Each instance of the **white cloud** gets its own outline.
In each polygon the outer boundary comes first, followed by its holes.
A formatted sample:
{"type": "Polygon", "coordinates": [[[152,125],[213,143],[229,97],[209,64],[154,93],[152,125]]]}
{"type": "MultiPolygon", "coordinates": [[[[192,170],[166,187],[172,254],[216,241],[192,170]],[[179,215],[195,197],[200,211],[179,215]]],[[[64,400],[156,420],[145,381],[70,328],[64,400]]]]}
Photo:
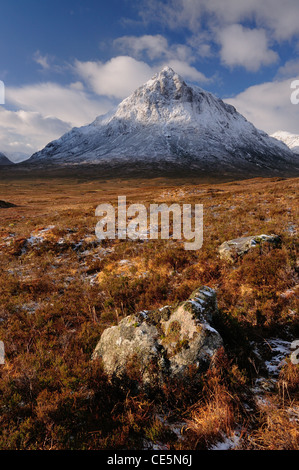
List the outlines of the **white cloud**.
{"type": "Polygon", "coordinates": [[[284,78],[299,76],[299,59],[297,56],[297,58],[287,61],[284,65],[279,68],[277,73],[277,77],[284,78]]]}
{"type": "Polygon", "coordinates": [[[138,58],[142,57],[143,53],[147,53],[148,57],[151,59],[160,58],[168,53],[168,42],[166,38],[159,34],[160,35],[144,35],[139,37],[135,36],[125,36],[117,38],[113,41],[113,45],[124,53],[128,53],[138,58]]]}
{"type": "Polygon", "coordinates": [[[222,29],[218,34],[219,41],[221,46],[220,54],[222,62],[229,67],[241,66],[248,70],[253,72],[258,70],[263,65],[269,65],[275,63],[278,59],[278,55],[273,51],[269,49],[266,33],[263,29],[250,29],[238,24],[234,24],[222,29]]]}
{"type": "Polygon", "coordinates": [[[97,116],[106,112],[111,108],[111,102],[107,99],[97,99],[84,91],[78,82],[69,86],[63,86],[56,83],[48,82],[18,87],[10,87],[6,88],[6,92],[7,102],[14,105],[19,109],[36,112],[45,117],[55,118],[73,126],[81,126],[90,122],[97,116]]]}
{"type": "Polygon", "coordinates": [[[72,83],[68,86],[72,89],[75,90],[84,91],[84,84],[82,82],[78,81],[72,83]]]}
{"type": "Polygon", "coordinates": [[[181,44],[169,44],[166,38],[161,35],[145,35],[143,36],[126,36],[119,38],[114,41],[114,45],[124,51],[138,57],[142,57],[145,53],[151,60],[156,59],[153,66],[151,68],[153,74],[159,71],[166,65],[172,68],[186,80],[189,80],[193,82],[207,82],[211,80],[191,65],[195,61],[195,57],[192,53],[192,48],[181,44]]]}
{"type": "Polygon", "coordinates": [[[9,109],[0,105],[0,140],[1,150],[13,159],[16,154],[21,153],[29,156],[36,151],[42,148],[52,140],[56,139],[75,126],[80,126],[90,123],[99,115],[104,113],[110,109],[112,105],[110,100],[89,95],[84,89],[81,82],[77,82],[64,86],[48,82],[20,87],[6,88],[6,101],[9,106],[16,109],[9,109]]]}
{"type": "Polygon", "coordinates": [[[192,0],[195,2],[199,1],[202,5],[207,15],[212,19],[216,20],[218,24],[227,25],[249,21],[254,23],[258,27],[262,27],[272,31],[272,33],[277,39],[288,38],[299,32],[298,23],[295,28],[291,25],[295,25],[296,20],[292,18],[293,14],[296,18],[299,12],[298,4],[297,0],[266,0],[224,0],[192,0]],[[284,34],[281,32],[285,29],[284,34]]]}
{"type": "Polygon", "coordinates": [[[69,69],[69,64],[65,62],[59,63],[58,62],[56,57],[48,54],[42,54],[38,49],[34,54],[32,58],[34,62],[38,64],[41,68],[40,67],[39,72],[46,74],[46,73],[51,72],[62,74],[67,70],[69,69]]]}
{"type": "Polygon", "coordinates": [[[211,81],[212,79],[207,78],[204,74],[197,70],[196,68],[185,62],[177,60],[169,60],[163,65],[167,65],[180,75],[181,75],[184,80],[194,82],[199,82],[197,83],[211,81]]]}
{"type": "Polygon", "coordinates": [[[264,24],[273,33],[273,37],[278,41],[285,41],[299,35],[299,24],[298,20],[299,14],[299,4],[298,0],[284,0],[283,2],[280,0],[262,0],[264,1],[255,0],[253,3],[253,15],[255,16],[257,24],[264,24]]]}
{"type": "Polygon", "coordinates": [[[201,16],[204,10],[204,1],[200,0],[170,0],[166,2],[159,0],[144,0],[141,4],[139,15],[145,22],[152,21],[159,22],[173,29],[184,27],[188,28],[193,32],[200,30],[201,16]]]}
{"type": "Polygon", "coordinates": [[[83,62],[76,60],[74,67],[75,73],[88,84],[95,93],[99,95],[103,95],[120,99],[124,98],[131,94],[134,90],[152,77],[154,71],[149,65],[142,61],[140,61],[128,56],[118,56],[105,63],[98,61],[91,61],[83,62]]]}
{"type": "Polygon", "coordinates": [[[187,28],[194,33],[198,33],[202,26],[203,18],[210,23],[221,25],[228,25],[236,23],[240,23],[247,20],[254,21],[257,27],[264,27],[272,31],[273,37],[278,40],[284,40],[289,39],[299,34],[299,4],[298,0],[255,0],[170,0],[166,1],[156,0],[144,0],[141,4],[139,13],[143,20],[149,22],[160,22],[172,29],[183,28],[187,28]]]}
{"type": "Polygon", "coordinates": [[[158,59],[160,60],[165,59],[173,59],[191,62],[194,60],[191,47],[181,44],[176,44],[170,45],[167,39],[159,34],[157,35],[129,36],[125,36],[118,38],[113,42],[114,46],[124,52],[134,56],[136,58],[141,58],[145,53],[150,60],[158,59]]]}
{"type": "Polygon", "coordinates": [[[196,58],[208,58],[214,56],[213,46],[214,32],[206,30],[205,31],[201,31],[195,34],[193,34],[187,39],[187,43],[192,47],[192,49],[196,55],[196,58]]]}
{"type": "Polygon", "coordinates": [[[40,51],[36,51],[33,57],[33,60],[42,67],[43,70],[47,70],[50,69],[50,61],[49,56],[40,54],[40,51]]]}
{"type": "Polygon", "coordinates": [[[271,134],[279,130],[287,131],[295,134],[299,134],[299,105],[293,105],[290,100],[291,94],[291,83],[294,79],[288,79],[279,81],[265,83],[251,87],[233,98],[224,100],[236,107],[236,109],[258,128],[263,130],[271,134]]]}
{"type": "Polygon", "coordinates": [[[0,107],[0,134],[1,150],[15,162],[19,153],[25,156],[29,156],[37,150],[42,148],[51,140],[55,139],[64,133],[70,130],[71,126],[64,122],[56,118],[45,118],[40,113],[21,110],[17,111],[13,111],[0,107]]]}
{"type": "Polygon", "coordinates": [[[209,57],[215,54],[220,41],[220,55],[223,65],[230,67],[237,65],[251,71],[258,71],[260,67],[275,63],[278,59],[278,54],[269,47],[299,38],[299,0],[291,0],[234,0],[142,0],[139,13],[145,23],[160,23],[165,28],[182,31],[188,29],[191,35],[187,43],[198,57],[209,57]],[[196,50],[196,41],[199,45],[196,50]]]}

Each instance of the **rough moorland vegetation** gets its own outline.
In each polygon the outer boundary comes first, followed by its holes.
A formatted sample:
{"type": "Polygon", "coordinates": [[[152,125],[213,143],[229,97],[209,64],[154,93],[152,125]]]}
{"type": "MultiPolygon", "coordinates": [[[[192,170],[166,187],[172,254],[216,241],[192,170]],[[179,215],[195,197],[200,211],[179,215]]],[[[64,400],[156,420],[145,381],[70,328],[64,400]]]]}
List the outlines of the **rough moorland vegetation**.
{"type": "MultiPolygon", "coordinates": [[[[272,369],[276,340],[286,346],[299,337],[298,308],[298,180],[258,180],[213,185],[201,184],[159,185],[144,181],[115,183],[66,181],[15,181],[0,183],[0,199],[12,203],[1,207],[0,248],[0,339],[5,344],[5,364],[0,366],[0,449],[146,449],[155,446],[162,449],[210,449],[222,442],[230,448],[247,449],[299,449],[298,408],[299,366],[292,362],[286,347],[285,362],[272,369]],[[118,324],[125,317],[146,310],[154,310],[186,300],[199,286],[208,286],[217,292],[218,311],[213,325],[224,341],[211,366],[201,374],[190,368],[187,383],[173,378],[152,390],[134,389],[129,379],[126,384],[110,381],[100,360],[90,360],[104,329],[118,324]],[[95,209],[102,201],[116,204],[118,195],[126,195],[129,202],[200,203],[204,205],[204,244],[199,251],[186,251],[179,240],[152,241],[109,240],[99,243],[95,236],[95,209]],[[231,262],[219,256],[219,247],[224,241],[259,234],[277,234],[281,240],[279,244],[264,243],[231,262]]],[[[128,377],[137,381],[140,373],[137,362],[131,361],[127,371],[128,377]]]]}

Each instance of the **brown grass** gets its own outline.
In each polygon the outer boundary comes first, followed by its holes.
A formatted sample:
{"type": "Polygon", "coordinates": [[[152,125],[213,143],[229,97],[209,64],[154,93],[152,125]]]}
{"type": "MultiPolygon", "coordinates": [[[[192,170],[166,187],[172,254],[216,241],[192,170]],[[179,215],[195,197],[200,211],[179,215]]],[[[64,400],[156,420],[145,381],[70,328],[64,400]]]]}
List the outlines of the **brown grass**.
{"type": "Polygon", "coordinates": [[[1,209],[0,245],[0,339],[5,342],[6,364],[0,367],[0,449],[71,449],[142,448],[144,440],[162,442],[170,448],[207,448],[241,428],[243,448],[281,448],[285,440],[287,448],[299,447],[294,422],[289,419],[287,409],[294,405],[298,388],[297,369],[291,364],[284,370],[271,399],[277,405],[260,410],[253,405],[249,386],[260,366],[252,350],[251,341],[261,341],[272,335],[282,336],[285,332],[298,338],[298,214],[298,180],[273,178],[218,184],[163,181],[93,181],[54,179],[0,181],[0,198],[17,206],[1,209]],[[100,365],[89,360],[103,330],[116,323],[124,316],[141,310],[157,308],[184,300],[200,285],[207,285],[217,290],[220,312],[215,325],[225,341],[226,359],[198,379],[190,372],[189,388],[177,383],[167,384],[152,396],[135,395],[110,384],[100,365]],[[181,242],[175,240],[138,242],[128,241],[108,241],[98,244],[93,231],[97,222],[94,212],[98,204],[105,202],[116,204],[118,195],[126,195],[129,203],[178,202],[204,205],[204,244],[200,251],[185,251],[181,242]],[[232,266],[219,258],[217,248],[223,241],[242,236],[276,232],[282,239],[281,248],[264,245],[263,249],[250,252],[232,266]],[[169,419],[185,423],[186,440],[178,441],[167,423],[169,419]],[[254,410],[249,417],[244,404],[250,403],[254,410]],[[41,237],[39,241],[28,242],[32,237],[41,237]],[[162,423],[156,416],[168,417],[162,423]]]}

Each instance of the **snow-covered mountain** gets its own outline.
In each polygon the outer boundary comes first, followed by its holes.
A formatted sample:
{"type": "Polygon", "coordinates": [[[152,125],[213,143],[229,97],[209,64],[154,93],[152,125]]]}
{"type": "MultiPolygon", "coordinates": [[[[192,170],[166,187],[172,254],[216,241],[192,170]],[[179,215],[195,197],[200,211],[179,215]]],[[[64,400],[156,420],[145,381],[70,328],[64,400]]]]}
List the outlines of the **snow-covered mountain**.
{"type": "Polygon", "coordinates": [[[1,151],[0,153],[0,166],[4,166],[13,165],[13,164],[1,151]]]}
{"type": "Polygon", "coordinates": [[[56,164],[54,166],[84,164],[105,164],[111,167],[132,169],[141,166],[145,171],[148,166],[164,168],[177,168],[201,171],[250,174],[249,170],[255,174],[272,171],[290,170],[295,166],[299,169],[299,161],[285,144],[258,130],[230,105],[225,103],[212,94],[200,88],[188,86],[179,75],[170,68],[166,67],[122,102],[112,112],[97,118],[92,124],[79,128],[74,128],[59,139],[50,143],[42,150],[36,153],[30,158],[29,162],[36,165],[56,164]]]}
{"type": "Polygon", "coordinates": [[[271,135],[273,137],[285,143],[294,153],[299,154],[299,135],[294,134],[284,131],[279,131],[271,135]]]}

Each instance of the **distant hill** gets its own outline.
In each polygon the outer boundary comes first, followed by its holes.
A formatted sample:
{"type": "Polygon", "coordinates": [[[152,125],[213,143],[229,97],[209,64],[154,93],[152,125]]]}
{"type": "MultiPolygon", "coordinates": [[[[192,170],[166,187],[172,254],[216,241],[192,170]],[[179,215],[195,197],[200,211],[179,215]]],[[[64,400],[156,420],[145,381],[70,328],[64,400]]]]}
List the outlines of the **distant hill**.
{"type": "Polygon", "coordinates": [[[11,162],[1,151],[0,154],[0,166],[6,166],[10,165],[10,166],[14,165],[13,162],[11,162]]]}

